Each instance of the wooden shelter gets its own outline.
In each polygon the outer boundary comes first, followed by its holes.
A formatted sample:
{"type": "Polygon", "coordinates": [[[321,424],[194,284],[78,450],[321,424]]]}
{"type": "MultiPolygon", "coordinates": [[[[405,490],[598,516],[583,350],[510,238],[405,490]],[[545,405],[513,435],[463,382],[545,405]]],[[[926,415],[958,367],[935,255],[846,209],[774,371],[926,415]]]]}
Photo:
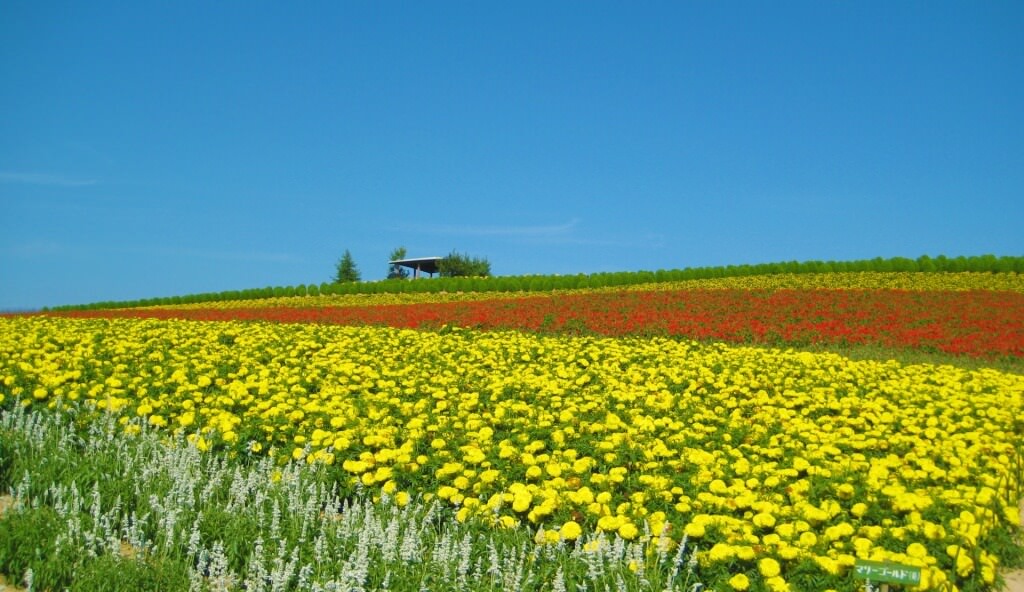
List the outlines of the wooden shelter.
{"type": "Polygon", "coordinates": [[[425,258],[412,258],[389,261],[389,264],[409,268],[413,270],[413,279],[418,278],[420,273],[429,273],[432,278],[434,273],[439,273],[439,265],[442,257],[427,257],[425,258]]]}

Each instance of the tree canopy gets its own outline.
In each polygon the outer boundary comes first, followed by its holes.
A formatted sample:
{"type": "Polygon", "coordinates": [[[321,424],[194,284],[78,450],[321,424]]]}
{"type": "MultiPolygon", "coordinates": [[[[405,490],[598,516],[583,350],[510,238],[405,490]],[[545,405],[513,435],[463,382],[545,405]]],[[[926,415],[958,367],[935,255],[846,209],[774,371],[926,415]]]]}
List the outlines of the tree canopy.
{"type": "MultiPolygon", "coordinates": [[[[406,279],[409,275],[409,271],[405,268],[399,265],[391,264],[389,268],[387,279],[406,279]]],[[[405,259],[407,254],[406,248],[404,246],[400,246],[392,251],[389,258],[389,261],[393,261],[405,259]]]]}
{"type": "Polygon", "coordinates": [[[471,257],[454,251],[439,261],[439,274],[443,277],[455,277],[464,276],[483,277],[491,275],[490,263],[486,259],[471,257]]]}

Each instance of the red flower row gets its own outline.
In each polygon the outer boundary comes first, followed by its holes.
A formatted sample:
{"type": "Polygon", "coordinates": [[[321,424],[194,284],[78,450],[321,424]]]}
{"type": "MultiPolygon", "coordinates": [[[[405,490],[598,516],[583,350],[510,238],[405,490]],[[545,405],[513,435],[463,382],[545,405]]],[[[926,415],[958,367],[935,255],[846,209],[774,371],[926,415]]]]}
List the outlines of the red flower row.
{"type": "Polygon", "coordinates": [[[181,318],[199,320],[249,320],[391,326],[403,328],[435,328],[450,325],[479,329],[506,329],[558,333],[588,333],[611,336],[664,335],[732,342],[780,345],[833,344],[865,344],[939,351],[976,356],[1024,356],[1024,293],[979,291],[832,290],[683,290],[642,292],[630,291],[530,297],[464,302],[340,307],[205,309],[176,310],[162,309],[73,312],[69,316],[181,318]]]}

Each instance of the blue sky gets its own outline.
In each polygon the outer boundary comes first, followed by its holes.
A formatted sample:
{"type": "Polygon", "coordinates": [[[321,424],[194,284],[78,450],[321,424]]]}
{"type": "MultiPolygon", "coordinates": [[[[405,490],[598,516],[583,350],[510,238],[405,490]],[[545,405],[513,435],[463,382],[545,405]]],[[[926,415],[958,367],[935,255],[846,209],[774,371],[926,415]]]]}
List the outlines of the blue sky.
{"type": "Polygon", "coordinates": [[[495,275],[616,271],[800,260],[932,255],[1024,255],[1024,3],[1018,2],[399,2],[0,2],[0,310],[328,281],[347,248],[367,281],[385,277],[390,250],[405,245],[410,256],[442,256],[453,251],[489,259],[495,275]]]}

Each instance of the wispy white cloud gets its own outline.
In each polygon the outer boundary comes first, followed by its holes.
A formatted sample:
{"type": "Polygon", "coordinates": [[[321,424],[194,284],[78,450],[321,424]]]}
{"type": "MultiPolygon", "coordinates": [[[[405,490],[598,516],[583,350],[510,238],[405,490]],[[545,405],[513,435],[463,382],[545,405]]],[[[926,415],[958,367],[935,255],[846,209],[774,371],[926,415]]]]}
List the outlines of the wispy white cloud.
{"type": "Polygon", "coordinates": [[[644,235],[633,237],[617,237],[597,238],[575,237],[567,237],[563,240],[557,241],[561,244],[571,244],[583,246],[627,248],[660,248],[665,246],[666,242],[664,236],[659,234],[644,234],[644,235]]]}
{"type": "Polygon", "coordinates": [[[0,256],[12,258],[24,259],[28,259],[58,255],[64,252],[64,247],[58,243],[51,241],[34,241],[25,243],[2,247],[0,247],[0,256]]]}
{"type": "Polygon", "coordinates": [[[94,179],[88,179],[68,177],[63,175],[41,173],[6,171],[0,171],[0,182],[63,187],[78,187],[94,185],[98,182],[94,179]]]}
{"type": "Polygon", "coordinates": [[[431,234],[462,236],[492,236],[525,238],[532,237],[553,237],[570,235],[578,225],[579,219],[573,219],[562,224],[525,226],[505,225],[426,225],[406,226],[402,229],[431,234]]]}
{"type": "Polygon", "coordinates": [[[558,224],[525,226],[507,225],[404,225],[399,230],[438,235],[473,237],[489,237],[504,238],[517,243],[552,245],[568,245],[625,248],[660,248],[666,243],[663,235],[649,233],[633,237],[609,235],[593,236],[585,232],[578,217],[564,223],[558,224]]]}
{"type": "Polygon", "coordinates": [[[119,255],[197,259],[220,261],[270,263],[290,263],[302,261],[292,254],[282,253],[226,251],[190,248],[121,246],[70,246],[51,241],[40,240],[0,247],[0,257],[22,259],[28,259],[70,255],[97,255],[105,257],[115,257],[119,255]]]}
{"type": "Polygon", "coordinates": [[[186,248],[159,248],[157,249],[142,249],[142,251],[162,256],[196,258],[210,260],[255,262],[278,263],[298,262],[300,259],[291,254],[283,253],[248,252],[239,252],[186,248]]]}

